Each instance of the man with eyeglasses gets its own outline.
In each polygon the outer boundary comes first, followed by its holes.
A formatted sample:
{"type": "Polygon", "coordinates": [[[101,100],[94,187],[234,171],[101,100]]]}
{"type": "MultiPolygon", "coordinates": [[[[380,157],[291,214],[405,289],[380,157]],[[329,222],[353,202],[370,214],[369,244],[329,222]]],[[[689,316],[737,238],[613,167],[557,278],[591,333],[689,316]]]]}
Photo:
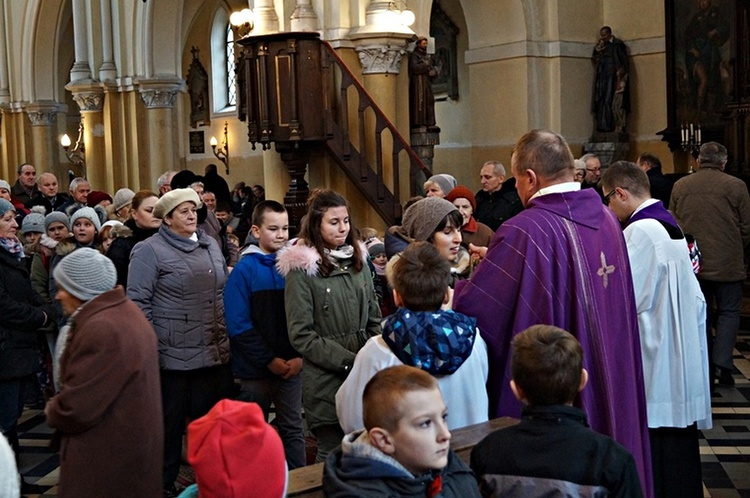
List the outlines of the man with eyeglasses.
{"type": "Polygon", "coordinates": [[[631,265],[641,343],[648,422],[656,496],[675,496],[700,498],[703,494],[698,430],[711,428],[711,398],[705,325],[706,305],[689,256],[686,238],[674,218],[659,200],[651,197],[648,176],[637,164],[619,160],[608,167],[601,180],[606,202],[624,226],[624,235],[631,265]]]}
{"type": "Polygon", "coordinates": [[[478,263],[470,280],[455,282],[453,310],[475,317],[488,347],[489,365],[488,389],[491,417],[521,415],[521,406],[508,385],[511,340],[516,334],[534,324],[549,324],[571,331],[581,343],[592,377],[589,386],[582,393],[576,404],[586,411],[591,428],[613,438],[631,452],[638,466],[643,489],[648,497],[652,497],[650,454],[640,344],[630,265],[619,221],[592,189],[583,189],[574,179],[574,159],[565,138],[551,131],[534,130],[522,136],[512,151],[511,168],[524,211],[503,223],[487,249],[476,251],[485,258],[478,263]]]}
{"type": "Polygon", "coordinates": [[[603,196],[599,182],[601,175],[602,168],[600,159],[596,154],[588,153],[581,157],[580,159],[586,165],[586,169],[584,179],[581,188],[594,188],[597,193],[603,198],[603,196]]]}
{"type": "Polygon", "coordinates": [[[698,171],[679,180],[674,185],[670,202],[670,210],[685,231],[693,235],[700,246],[703,258],[698,278],[708,306],[706,329],[712,368],[710,373],[716,375],[720,384],[734,386],[733,351],[740,323],[740,314],[746,270],[744,260],[745,251],[750,243],[750,198],[747,187],[743,181],[724,172],[728,159],[727,148],[716,142],[708,142],[701,146],[697,161],[699,166],[698,171]],[[715,326],[715,338],[710,332],[715,326]]]}

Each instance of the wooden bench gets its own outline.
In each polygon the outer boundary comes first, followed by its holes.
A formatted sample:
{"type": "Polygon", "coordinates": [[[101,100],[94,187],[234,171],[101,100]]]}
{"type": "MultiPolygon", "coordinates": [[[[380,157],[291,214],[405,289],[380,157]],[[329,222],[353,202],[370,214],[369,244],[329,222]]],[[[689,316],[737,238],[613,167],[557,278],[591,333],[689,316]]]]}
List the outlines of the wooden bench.
{"type": "MultiPolygon", "coordinates": [[[[496,430],[516,424],[519,420],[509,417],[502,417],[483,423],[473,425],[451,431],[451,447],[456,454],[468,464],[472,448],[487,435],[496,430]]],[[[323,497],[322,485],[323,463],[300,468],[290,471],[287,497],[294,497],[319,498],[323,497]]]]}

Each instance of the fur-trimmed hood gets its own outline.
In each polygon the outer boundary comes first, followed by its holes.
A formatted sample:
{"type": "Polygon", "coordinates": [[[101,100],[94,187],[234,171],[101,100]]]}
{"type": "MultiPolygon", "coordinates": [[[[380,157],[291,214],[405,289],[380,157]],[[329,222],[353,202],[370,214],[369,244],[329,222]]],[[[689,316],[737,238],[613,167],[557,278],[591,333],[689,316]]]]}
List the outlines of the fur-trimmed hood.
{"type": "Polygon", "coordinates": [[[124,224],[120,225],[114,226],[110,229],[110,235],[112,239],[121,238],[129,238],[133,237],[133,231],[129,227],[124,224]]]}
{"type": "Polygon", "coordinates": [[[60,256],[63,257],[69,254],[75,250],[77,246],[74,237],[70,236],[58,242],[57,246],[55,248],[55,253],[60,256]]]}
{"type": "MultiPolygon", "coordinates": [[[[306,245],[303,240],[299,239],[292,245],[288,245],[277,252],[276,267],[280,274],[285,278],[292,270],[303,270],[309,276],[317,276],[320,270],[321,256],[315,248],[306,245]]],[[[369,255],[365,246],[361,241],[357,241],[363,260],[366,264],[369,259],[369,255]]]]}

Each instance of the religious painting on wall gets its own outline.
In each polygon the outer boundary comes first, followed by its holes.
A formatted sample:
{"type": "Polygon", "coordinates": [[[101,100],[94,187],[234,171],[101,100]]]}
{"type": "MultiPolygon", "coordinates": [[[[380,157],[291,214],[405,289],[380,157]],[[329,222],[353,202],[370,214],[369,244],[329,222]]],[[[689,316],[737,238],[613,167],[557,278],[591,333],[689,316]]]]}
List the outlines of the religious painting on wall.
{"type": "Polygon", "coordinates": [[[712,127],[722,127],[722,115],[726,115],[726,103],[733,100],[735,49],[734,45],[736,22],[734,0],[666,0],[668,83],[669,116],[671,127],[693,126],[712,127]]]}
{"type": "Polygon", "coordinates": [[[434,67],[438,72],[432,80],[432,89],[436,101],[449,99],[458,101],[458,86],[457,40],[458,28],[440,7],[439,3],[435,1],[432,8],[430,23],[430,35],[434,40],[435,44],[434,61],[434,67]]]}

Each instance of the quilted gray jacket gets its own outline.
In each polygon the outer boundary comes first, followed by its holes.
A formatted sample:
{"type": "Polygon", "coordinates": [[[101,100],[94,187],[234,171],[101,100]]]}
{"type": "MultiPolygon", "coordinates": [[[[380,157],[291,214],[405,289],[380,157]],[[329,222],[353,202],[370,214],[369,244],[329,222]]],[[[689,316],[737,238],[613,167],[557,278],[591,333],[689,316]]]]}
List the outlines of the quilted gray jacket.
{"type": "Polygon", "coordinates": [[[223,289],[227,278],[227,267],[218,244],[201,230],[197,232],[198,240],[194,241],[176,234],[163,224],[157,234],[139,243],[133,248],[128,273],[127,295],[139,306],[155,329],[158,339],[160,367],[166,370],[192,370],[229,363],[229,344],[224,317],[223,289]]]}

